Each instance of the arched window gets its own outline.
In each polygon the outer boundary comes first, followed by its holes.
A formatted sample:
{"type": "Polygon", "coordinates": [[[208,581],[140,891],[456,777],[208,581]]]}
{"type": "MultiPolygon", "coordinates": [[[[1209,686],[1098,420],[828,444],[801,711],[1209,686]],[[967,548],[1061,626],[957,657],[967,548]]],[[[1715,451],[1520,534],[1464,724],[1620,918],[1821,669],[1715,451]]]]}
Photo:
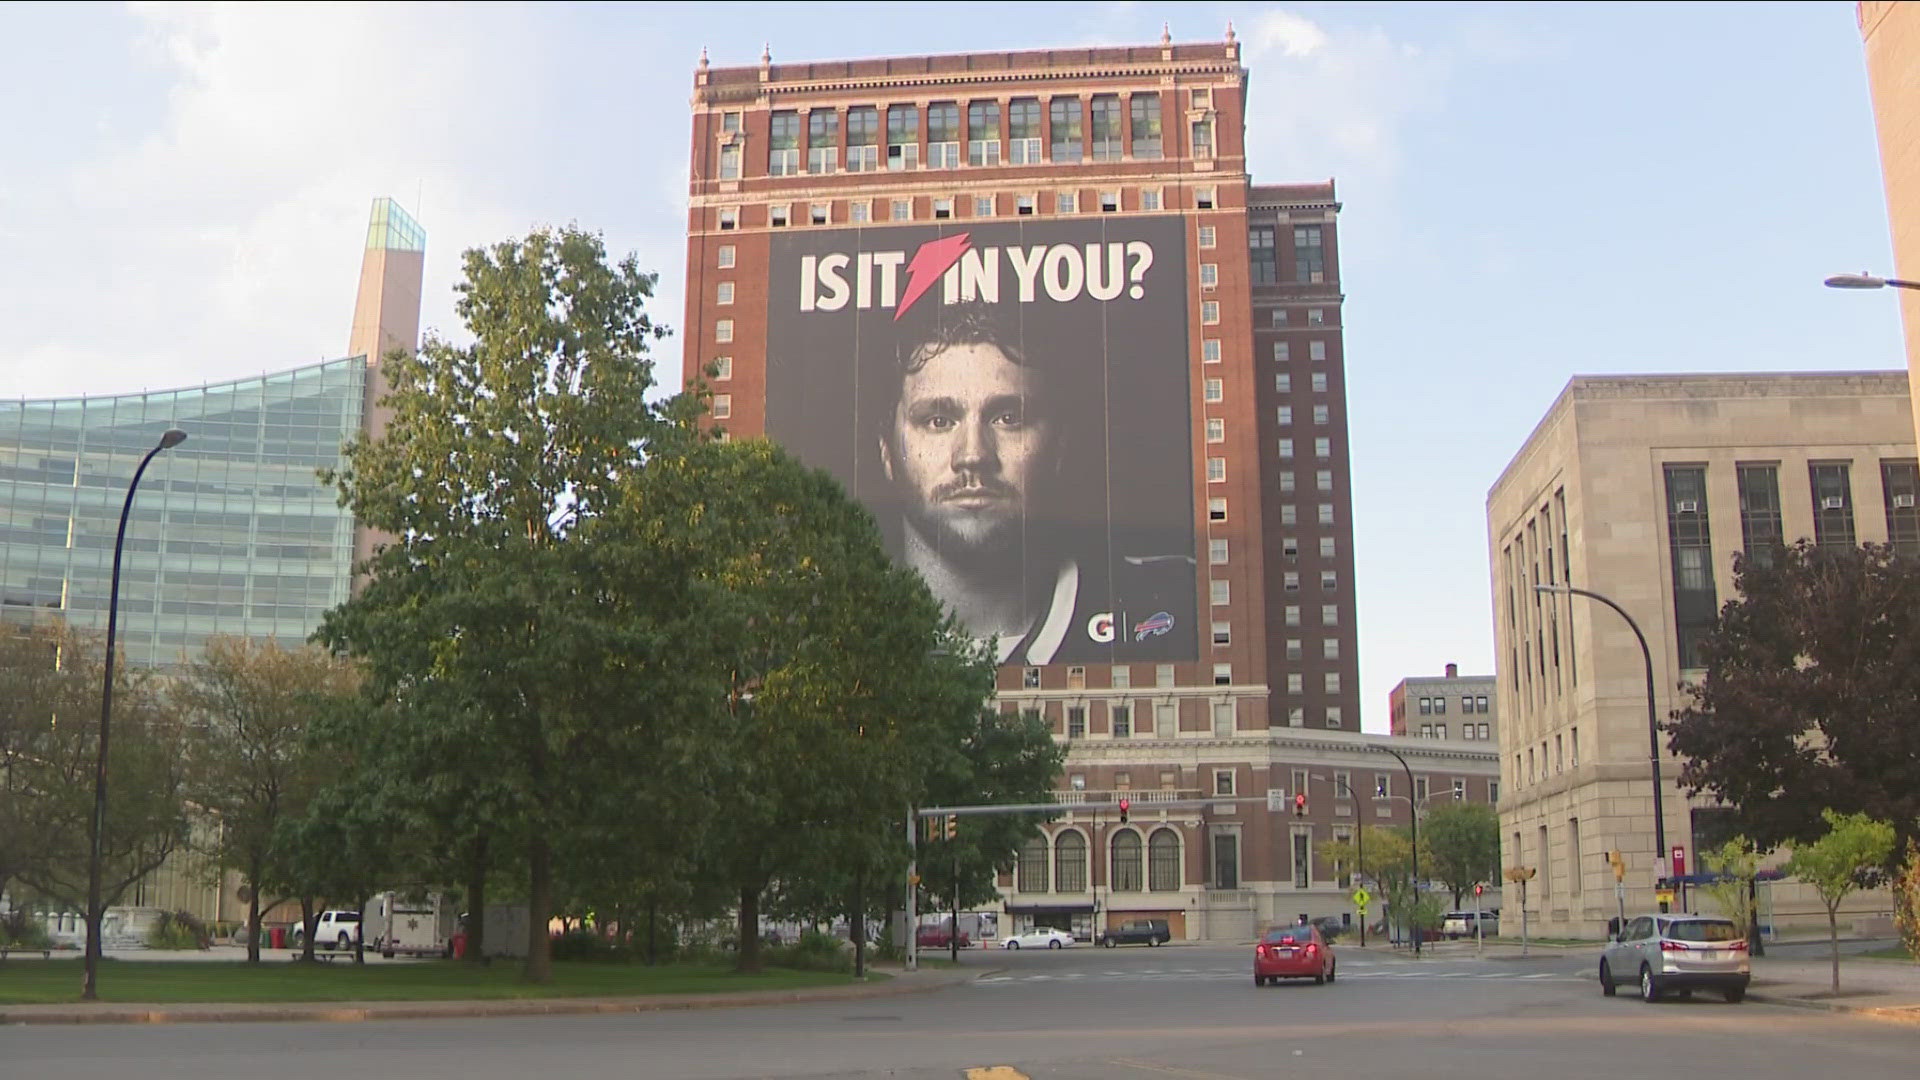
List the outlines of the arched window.
{"type": "Polygon", "coordinates": [[[1087,889],[1086,838],[1079,831],[1069,830],[1059,834],[1055,840],[1054,878],[1059,892],[1081,892],[1087,889]]]}
{"type": "Polygon", "coordinates": [[[1017,884],[1019,891],[1042,893],[1049,891],[1048,862],[1048,847],[1045,838],[1036,836],[1028,839],[1021,846],[1017,870],[1017,884]]]}
{"type": "Polygon", "coordinates": [[[1152,834],[1149,841],[1149,888],[1153,891],[1177,891],[1182,885],[1180,841],[1177,832],[1168,828],[1160,828],[1152,834]]]}
{"type": "Polygon", "coordinates": [[[1111,838],[1111,879],[1113,892],[1140,891],[1142,887],[1142,846],[1139,833],[1131,830],[1122,830],[1111,838]]]}

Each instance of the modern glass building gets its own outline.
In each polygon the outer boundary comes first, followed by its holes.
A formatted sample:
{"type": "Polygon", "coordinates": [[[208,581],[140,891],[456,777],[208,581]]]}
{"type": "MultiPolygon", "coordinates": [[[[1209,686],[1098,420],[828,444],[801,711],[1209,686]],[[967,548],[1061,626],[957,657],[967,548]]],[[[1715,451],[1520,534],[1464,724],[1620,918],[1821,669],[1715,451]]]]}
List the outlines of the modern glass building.
{"type": "Polygon", "coordinates": [[[353,560],[369,551],[371,540],[316,474],[343,464],[342,447],[354,434],[379,427],[373,404],[383,390],[377,360],[397,348],[411,351],[416,341],[426,232],[401,207],[385,197],[373,203],[348,349],[351,356],[275,374],[195,388],[124,395],[0,403],[0,619],[62,619],[73,627],[105,633],[114,544],[128,484],[141,458],[170,426],[187,432],[186,441],[156,456],[143,478],[127,526],[119,604],[121,653],[128,663],[168,667],[196,657],[209,635],[233,635],[299,644],[350,593],[353,560]]]}
{"type": "Polygon", "coordinates": [[[300,643],[316,627],[322,613],[346,599],[351,582],[355,521],[316,472],[342,464],[341,447],[362,428],[368,367],[364,358],[348,358],[256,378],[197,388],[105,397],[0,403],[0,619],[59,613],[71,626],[105,632],[114,543],[128,483],[141,458],[170,426],[187,432],[187,441],[156,456],[143,479],[127,525],[120,596],[121,646],[129,663],[168,666],[197,655],[208,635],[225,634],[300,643]]]}

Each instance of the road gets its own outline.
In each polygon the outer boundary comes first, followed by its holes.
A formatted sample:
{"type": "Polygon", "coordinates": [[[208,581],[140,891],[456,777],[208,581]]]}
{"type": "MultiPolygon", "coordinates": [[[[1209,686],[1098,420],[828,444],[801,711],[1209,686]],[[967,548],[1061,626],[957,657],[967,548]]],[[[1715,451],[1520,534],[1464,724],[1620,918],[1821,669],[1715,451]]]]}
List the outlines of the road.
{"type": "Polygon", "coordinates": [[[965,962],[991,973],[974,983],[935,993],[848,1002],[608,1016],[337,1024],[25,1027],[0,1030],[0,1076],[43,1080],[192,1078],[196,1080],[336,1080],[344,1076],[390,1076],[418,1080],[499,1080],[526,1078],[954,1078],[999,1065],[1018,1071],[975,1074],[1053,1080],[1248,1080],[1281,1076],[1303,1080],[1607,1078],[1642,1075],[1670,1062],[1688,1079],[1814,1076],[1867,1080],[1912,1076],[1917,1034],[1914,1028],[1749,1002],[1734,1007],[1706,997],[1649,1006],[1629,997],[1603,998],[1580,957],[1520,960],[1411,959],[1345,950],[1336,984],[1253,987],[1247,950],[1221,946],[969,953],[965,962]]]}

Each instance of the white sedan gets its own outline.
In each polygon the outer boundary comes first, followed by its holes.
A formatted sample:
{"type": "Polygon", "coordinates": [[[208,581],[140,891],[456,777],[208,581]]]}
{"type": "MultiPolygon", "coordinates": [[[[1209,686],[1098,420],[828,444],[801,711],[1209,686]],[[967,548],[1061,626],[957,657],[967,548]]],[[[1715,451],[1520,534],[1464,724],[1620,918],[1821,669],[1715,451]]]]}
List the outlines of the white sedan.
{"type": "Polygon", "coordinates": [[[1005,949],[1042,948],[1056,949],[1071,946],[1076,942],[1074,936],[1066,931],[1050,928],[1040,928],[1009,937],[1002,942],[1005,949]]]}

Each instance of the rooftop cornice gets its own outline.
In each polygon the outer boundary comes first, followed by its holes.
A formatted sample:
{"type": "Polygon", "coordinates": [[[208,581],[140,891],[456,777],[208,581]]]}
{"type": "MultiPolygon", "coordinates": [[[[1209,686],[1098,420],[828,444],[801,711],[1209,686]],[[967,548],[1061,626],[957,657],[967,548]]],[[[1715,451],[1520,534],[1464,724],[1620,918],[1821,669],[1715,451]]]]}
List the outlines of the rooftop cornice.
{"type": "Polygon", "coordinates": [[[695,90],[695,104],[735,104],[742,101],[878,90],[906,90],[930,87],[977,86],[1018,83],[1047,83],[1110,79],[1156,79],[1171,76],[1211,76],[1248,78],[1247,69],[1223,57],[1216,60],[1178,60],[1141,63],[862,75],[819,79],[783,81],[777,75],[764,81],[711,81],[695,90]]]}

